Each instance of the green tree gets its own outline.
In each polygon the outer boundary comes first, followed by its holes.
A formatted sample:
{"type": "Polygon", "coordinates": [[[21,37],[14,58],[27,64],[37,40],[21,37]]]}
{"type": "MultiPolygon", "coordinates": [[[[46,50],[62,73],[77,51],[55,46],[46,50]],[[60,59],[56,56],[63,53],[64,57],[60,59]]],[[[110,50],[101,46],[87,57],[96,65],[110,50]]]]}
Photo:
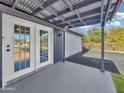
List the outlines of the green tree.
{"type": "MultiPolygon", "coordinates": [[[[97,28],[95,28],[93,29],[88,31],[88,32],[87,36],[84,37],[84,41],[90,42],[99,43],[101,42],[101,30],[97,28]]],[[[107,37],[107,31],[105,31],[105,37],[107,37]]]]}
{"type": "Polygon", "coordinates": [[[113,49],[118,50],[124,50],[124,28],[117,28],[115,29],[111,29],[109,35],[109,41],[112,45],[113,49]]]}

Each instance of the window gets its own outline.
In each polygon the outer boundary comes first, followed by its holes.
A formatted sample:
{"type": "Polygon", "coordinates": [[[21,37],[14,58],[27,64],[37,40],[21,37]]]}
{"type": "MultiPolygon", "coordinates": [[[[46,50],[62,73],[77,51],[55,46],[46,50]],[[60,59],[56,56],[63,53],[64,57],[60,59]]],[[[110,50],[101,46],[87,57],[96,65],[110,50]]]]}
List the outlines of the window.
{"type": "Polygon", "coordinates": [[[40,63],[42,63],[48,61],[48,32],[46,31],[40,30],[40,63]]]}
{"type": "Polygon", "coordinates": [[[30,28],[28,27],[18,25],[14,25],[14,32],[15,30],[14,36],[14,40],[15,44],[14,45],[14,70],[15,72],[26,68],[30,67],[30,28]]]}

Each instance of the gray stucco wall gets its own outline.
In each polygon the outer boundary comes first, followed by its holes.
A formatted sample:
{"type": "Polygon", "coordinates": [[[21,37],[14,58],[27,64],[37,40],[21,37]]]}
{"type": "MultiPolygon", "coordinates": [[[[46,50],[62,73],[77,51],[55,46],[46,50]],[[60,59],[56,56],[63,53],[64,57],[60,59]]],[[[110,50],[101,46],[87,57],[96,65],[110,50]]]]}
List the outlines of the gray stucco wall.
{"type": "Polygon", "coordinates": [[[0,12],[0,87],[2,87],[2,12],[0,12]]]}
{"type": "Polygon", "coordinates": [[[63,32],[59,30],[55,29],[54,30],[54,63],[58,62],[63,60],[63,32]]]}

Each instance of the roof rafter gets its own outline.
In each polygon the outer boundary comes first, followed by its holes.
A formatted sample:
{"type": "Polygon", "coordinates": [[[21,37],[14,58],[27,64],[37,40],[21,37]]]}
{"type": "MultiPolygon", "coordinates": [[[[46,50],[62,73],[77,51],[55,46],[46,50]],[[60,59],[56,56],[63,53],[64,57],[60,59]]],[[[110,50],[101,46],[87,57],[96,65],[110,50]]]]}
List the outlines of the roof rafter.
{"type": "MultiPolygon", "coordinates": [[[[50,7],[50,8],[45,9],[47,10],[55,16],[57,17],[58,15],[56,11],[55,9],[54,11],[54,9],[50,7]]],[[[64,22],[66,20],[62,17],[58,17],[60,20],[64,22]]],[[[67,24],[73,27],[71,24],[72,23],[66,22],[67,23],[69,23],[67,24]]]]}
{"type": "MultiPolygon", "coordinates": [[[[87,21],[99,19],[100,21],[100,15],[96,15],[96,16],[89,17],[84,19],[84,22],[88,22],[87,21]]],[[[70,22],[74,24],[79,23],[78,21],[80,20],[75,20],[77,21],[70,22]]],[[[60,25],[62,25],[61,23],[60,25]]],[[[64,22],[64,24],[65,24],[65,23],[64,22]]]]}
{"type": "Polygon", "coordinates": [[[81,20],[80,15],[78,11],[79,10],[73,10],[73,7],[71,3],[67,0],[63,0],[69,8],[70,10],[75,12],[75,13],[79,19],[81,23],[86,24],[82,21],[84,20],[81,20]]]}
{"type": "Polygon", "coordinates": [[[12,3],[11,7],[12,7],[14,10],[17,5],[19,1],[20,0],[13,0],[12,3]]]}
{"type": "MultiPolygon", "coordinates": [[[[85,24],[86,23],[91,21],[96,20],[98,21],[98,19],[100,23],[100,17],[101,19],[100,13],[99,15],[93,16],[88,18],[88,17],[84,19],[85,24]]],[[[80,24],[82,24],[78,22],[78,20],[77,20],[72,22],[71,21],[72,25],[76,26],[74,25],[80,24]]],[[[64,24],[60,24],[57,26],[65,26],[67,24],[65,23],[64,24]]],[[[112,13],[111,11],[108,16],[110,16],[107,18],[110,18],[112,13]]],[[[102,16],[105,16],[105,12],[104,15],[102,16]]],[[[82,26],[83,26],[84,25],[82,25],[82,26]]]]}
{"type": "Polygon", "coordinates": [[[40,2],[39,0],[30,0],[32,1],[38,5],[39,8],[40,6],[40,9],[33,10],[35,11],[31,14],[34,15],[35,15],[41,11],[43,11],[45,9],[49,8],[49,7],[53,5],[51,4],[53,4],[57,1],[59,0],[44,0],[44,2],[40,2]],[[35,12],[36,10],[37,12],[35,12]],[[38,10],[39,11],[37,11],[37,10],[38,10]]]}
{"type": "MultiPolygon", "coordinates": [[[[74,10],[81,8],[83,6],[84,7],[90,4],[101,2],[101,0],[96,0],[98,1],[94,0],[85,0],[77,4],[72,6],[73,7],[73,11],[74,10]]],[[[70,12],[70,8],[69,10],[68,8],[63,10],[59,12],[58,11],[58,16],[61,16],[69,12],[70,12]]],[[[56,18],[56,17],[52,15],[53,16],[50,16],[45,19],[50,20],[52,20],[50,19],[56,18]]]]}
{"type": "MultiPolygon", "coordinates": [[[[41,11],[45,9],[55,16],[57,17],[58,15],[56,11],[54,9],[50,8],[48,8],[58,0],[49,0],[45,1],[41,6],[41,3],[39,0],[34,0],[39,6],[40,8],[38,8],[35,10],[34,11],[33,13],[32,11],[33,15],[34,15],[41,11]],[[49,1],[49,2],[48,3],[48,1],[49,1]],[[39,5],[39,4],[40,4],[40,5],[39,5]]],[[[65,21],[64,18],[60,17],[59,18],[60,20],[65,21]]],[[[71,26],[72,26],[69,22],[68,24],[71,26]]]]}
{"type": "Polygon", "coordinates": [[[116,13],[119,6],[122,1],[123,0],[79,0],[81,1],[75,0],[39,0],[4,0],[6,1],[2,0],[4,1],[0,2],[2,4],[9,7],[10,8],[14,11],[15,10],[19,10],[19,11],[27,14],[31,16],[37,17],[37,18],[45,20],[62,27],[69,27],[82,26],[86,24],[86,25],[93,24],[97,23],[99,20],[99,24],[100,22],[102,26],[115,15],[115,11],[116,13]]]}
{"type": "MultiPolygon", "coordinates": [[[[91,17],[100,15],[100,13],[95,13],[91,15],[88,15],[81,17],[83,19],[91,17]]],[[[68,20],[66,20],[69,22],[77,21],[79,19],[77,18],[72,17],[68,20]]],[[[60,20],[53,22],[56,24],[63,24],[67,22],[65,21],[63,22],[62,23],[60,20]]]]}
{"type": "MultiPolygon", "coordinates": [[[[100,20],[92,20],[88,22],[86,22],[86,25],[90,25],[94,23],[96,24],[99,23],[100,20]]],[[[78,24],[73,26],[76,26],[74,27],[85,26],[82,24],[78,24]]]]}
{"type": "MultiPolygon", "coordinates": [[[[85,22],[86,24],[87,25],[88,24],[89,26],[91,22],[92,24],[94,21],[98,23],[99,23],[100,19],[93,19],[85,22]]],[[[72,25],[75,27],[82,26],[83,26],[85,25],[79,22],[72,25]]],[[[64,27],[68,24],[61,24],[57,26],[59,26],[64,27]]]]}
{"type": "MultiPolygon", "coordinates": [[[[90,15],[95,15],[96,14],[97,16],[98,12],[100,15],[101,7],[102,6],[99,7],[85,12],[80,13],[79,16],[80,14],[80,19],[82,19],[82,21],[84,17],[85,18],[90,15]]],[[[67,18],[66,17],[64,22],[58,21],[60,20],[53,22],[58,24],[62,23],[66,23],[68,21],[69,22],[77,20],[79,20],[79,17],[78,19],[77,15],[73,15],[71,16],[67,18]]],[[[111,7],[110,8],[112,12],[114,6],[115,6],[116,3],[113,3],[111,7]]],[[[104,6],[104,13],[105,13],[107,6],[104,6]]]]}
{"type": "MultiPolygon", "coordinates": [[[[53,14],[53,15],[57,17],[58,16],[56,11],[55,10],[51,8],[47,8],[46,10],[53,14]]],[[[60,17],[58,18],[62,21],[64,21],[64,18],[60,17]]]]}
{"type": "MultiPolygon", "coordinates": [[[[91,15],[90,16],[98,15],[100,15],[99,10],[98,12],[98,8],[97,11],[92,12],[88,11],[84,13],[81,13],[85,15],[81,15],[80,18],[80,19],[84,20],[82,19],[89,17],[89,15],[90,13],[91,15]],[[89,14],[88,14],[88,13],[89,13],[89,14]]],[[[77,20],[79,20],[77,17],[73,16],[67,18],[64,20],[66,20],[65,22],[61,22],[61,23],[65,23],[67,21],[70,22],[77,20]]],[[[58,24],[60,24],[59,22],[58,24]]],[[[96,10],[96,9],[95,8],[95,10],[96,10]]]]}
{"type": "MultiPolygon", "coordinates": [[[[41,3],[39,0],[29,0],[32,1],[34,3],[37,4],[38,7],[31,13],[31,15],[35,15],[42,10],[46,9],[47,11],[49,11],[51,14],[55,15],[57,17],[58,15],[57,15],[57,12],[54,10],[53,9],[49,8],[51,6],[51,3],[53,4],[53,3],[55,3],[55,1],[57,1],[57,0],[47,0],[47,2],[45,1],[41,3]],[[50,1],[49,3],[48,1],[50,1]],[[52,2],[50,3],[50,2],[52,2]],[[47,2],[48,2],[48,3],[47,2]]],[[[15,8],[17,6],[19,0],[15,0],[13,2],[12,8],[15,8]]],[[[64,21],[64,18],[61,17],[59,17],[60,20],[64,21]]],[[[69,23],[70,24],[70,23],[69,23]]]]}

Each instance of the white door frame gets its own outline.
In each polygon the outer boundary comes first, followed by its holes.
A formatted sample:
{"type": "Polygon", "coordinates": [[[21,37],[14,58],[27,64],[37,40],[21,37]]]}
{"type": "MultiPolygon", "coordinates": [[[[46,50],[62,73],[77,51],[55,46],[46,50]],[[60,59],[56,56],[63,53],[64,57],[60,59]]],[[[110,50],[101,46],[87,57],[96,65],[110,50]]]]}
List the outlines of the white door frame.
{"type": "Polygon", "coordinates": [[[2,49],[3,53],[2,63],[3,71],[2,69],[3,73],[3,86],[7,85],[6,84],[6,82],[21,76],[27,73],[29,73],[33,71],[34,69],[34,63],[32,62],[35,62],[34,54],[35,50],[34,47],[36,46],[32,43],[35,42],[35,36],[34,38],[33,34],[34,36],[35,24],[29,21],[25,20],[9,15],[3,13],[3,20],[2,18],[3,22],[3,45],[2,43],[3,51],[2,49]],[[22,70],[20,71],[14,72],[14,24],[16,24],[24,26],[30,27],[30,43],[31,41],[30,46],[30,67],[22,70]],[[6,46],[6,45],[10,45],[10,52],[6,52],[7,47],[6,46]]]}
{"type": "Polygon", "coordinates": [[[48,26],[38,25],[40,24],[36,25],[36,69],[40,68],[49,64],[53,64],[53,28],[47,27],[48,26]],[[46,62],[40,63],[40,30],[47,31],[48,33],[48,61],[46,62]]]}
{"type": "Polygon", "coordinates": [[[18,77],[19,77],[38,69],[39,68],[49,64],[53,64],[53,28],[52,28],[38,24],[22,19],[11,15],[5,14],[7,13],[2,13],[2,39],[3,37],[2,42],[3,42],[2,45],[2,87],[4,88],[7,84],[7,82],[18,77]],[[13,48],[14,43],[14,39],[11,38],[14,38],[14,28],[14,24],[16,24],[24,26],[30,27],[30,35],[31,39],[30,41],[31,43],[30,47],[31,45],[30,54],[30,66],[31,66],[30,68],[21,70],[20,73],[16,72],[14,72],[14,66],[10,63],[14,63],[13,53],[14,53],[13,48]],[[40,61],[38,57],[39,55],[40,57],[38,50],[38,46],[39,40],[38,42],[39,36],[38,38],[39,34],[38,33],[40,32],[39,29],[43,30],[48,31],[48,36],[49,40],[48,41],[49,43],[48,48],[49,46],[49,51],[48,56],[49,54],[48,60],[49,61],[45,63],[38,66],[38,64],[40,61]],[[6,45],[10,45],[11,46],[10,48],[11,50],[9,51],[13,51],[13,52],[6,52],[7,47],[6,46],[6,45]],[[7,37],[11,37],[10,38],[8,41],[7,37]],[[7,61],[8,59],[9,61],[9,62],[7,61]],[[12,30],[13,32],[11,32],[12,30]],[[10,56],[7,56],[8,55],[10,56]]]}

